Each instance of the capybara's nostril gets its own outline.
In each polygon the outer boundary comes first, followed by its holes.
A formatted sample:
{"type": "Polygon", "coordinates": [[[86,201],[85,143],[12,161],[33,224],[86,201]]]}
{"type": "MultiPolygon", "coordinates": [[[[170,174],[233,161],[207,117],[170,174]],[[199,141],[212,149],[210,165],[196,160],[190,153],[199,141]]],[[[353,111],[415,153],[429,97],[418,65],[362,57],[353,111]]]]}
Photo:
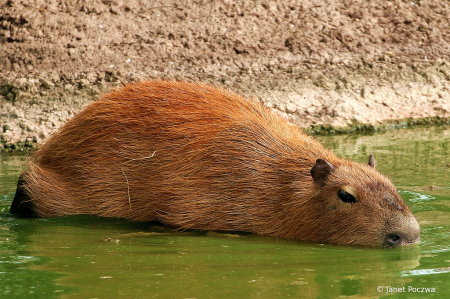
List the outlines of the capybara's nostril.
{"type": "Polygon", "coordinates": [[[385,241],[386,246],[390,247],[394,247],[400,244],[402,240],[401,236],[399,234],[395,233],[390,233],[386,235],[385,241]]]}

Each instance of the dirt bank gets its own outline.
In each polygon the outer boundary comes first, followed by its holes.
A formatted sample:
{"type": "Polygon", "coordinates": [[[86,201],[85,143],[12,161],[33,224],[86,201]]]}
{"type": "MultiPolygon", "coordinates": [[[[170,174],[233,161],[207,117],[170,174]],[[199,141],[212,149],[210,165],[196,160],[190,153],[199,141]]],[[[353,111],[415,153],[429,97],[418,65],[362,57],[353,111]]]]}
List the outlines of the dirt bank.
{"type": "Polygon", "coordinates": [[[385,0],[355,1],[287,1],[158,1],[118,0],[88,1],[0,0],[0,150],[35,146],[69,118],[102,93],[130,81],[158,78],[208,82],[259,99],[303,128],[347,130],[358,128],[374,128],[395,122],[409,123],[419,121],[447,122],[450,117],[450,4],[446,1],[389,1],[385,0]]]}

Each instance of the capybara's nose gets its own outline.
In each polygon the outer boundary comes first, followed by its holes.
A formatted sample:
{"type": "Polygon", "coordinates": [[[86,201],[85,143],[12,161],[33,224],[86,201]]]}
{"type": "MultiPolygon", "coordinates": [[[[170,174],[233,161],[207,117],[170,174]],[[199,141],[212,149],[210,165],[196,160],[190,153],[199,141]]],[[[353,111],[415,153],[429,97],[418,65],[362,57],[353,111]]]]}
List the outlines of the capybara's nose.
{"type": "Polygon", "coordinates": [[[419,225],[417,221],[414,217],[411,217],[409,221],[405,223],[402,223],[403,225],[395,231],[388,232],[385,236],[383,242],[385,247],[395,247],[401,245],[407,245],[417,243],[420,241],[420,230],[419,225]]]}

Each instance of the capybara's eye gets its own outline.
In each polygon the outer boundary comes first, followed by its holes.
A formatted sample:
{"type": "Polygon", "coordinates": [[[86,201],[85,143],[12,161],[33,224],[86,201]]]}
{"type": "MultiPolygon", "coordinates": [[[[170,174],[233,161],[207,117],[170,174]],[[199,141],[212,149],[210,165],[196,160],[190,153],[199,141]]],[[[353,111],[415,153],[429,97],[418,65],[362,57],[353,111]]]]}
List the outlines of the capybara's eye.
{"type": "Polygon", "coordinates": [[[339,190],[338,193],[339,198],[344,202],[351,203],[356,203],[356,198],[351,194],[343,190],[339,190]]]}

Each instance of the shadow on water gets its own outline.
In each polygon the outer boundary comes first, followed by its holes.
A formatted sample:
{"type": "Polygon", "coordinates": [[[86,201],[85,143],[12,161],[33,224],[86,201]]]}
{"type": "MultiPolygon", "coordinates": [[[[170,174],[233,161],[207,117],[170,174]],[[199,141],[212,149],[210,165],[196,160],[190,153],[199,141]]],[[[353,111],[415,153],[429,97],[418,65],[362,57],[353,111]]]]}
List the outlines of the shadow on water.
{"type": "Polygon", "coordinates": [[[378,169],[389,176],[399,188],[402,196],[416,215],[421,225],[421,244],[395,249],[380,249],[324,245],[278,239],[248,234],[187,231],[179,233],[152,223],[132,223],[125,220],[81,216],[47,219],[23,219],[12,217],[7,213],[12,199],[16,181],[25,161],[23,157],[0,158],[0,298],[258,298],[371,298],[385,296],[392,298],[440,298],[450,292],[450,264],[448,240],[450,236],[450,168],[446,167],[450,160],[450,129],[436,128],[389,131],[371,136],[349,135],[317,137],[341,156],[366,163],[369,152],[375,155],[378,169]],[[426,296],[420,291],[428,288],[426,296]]]}

